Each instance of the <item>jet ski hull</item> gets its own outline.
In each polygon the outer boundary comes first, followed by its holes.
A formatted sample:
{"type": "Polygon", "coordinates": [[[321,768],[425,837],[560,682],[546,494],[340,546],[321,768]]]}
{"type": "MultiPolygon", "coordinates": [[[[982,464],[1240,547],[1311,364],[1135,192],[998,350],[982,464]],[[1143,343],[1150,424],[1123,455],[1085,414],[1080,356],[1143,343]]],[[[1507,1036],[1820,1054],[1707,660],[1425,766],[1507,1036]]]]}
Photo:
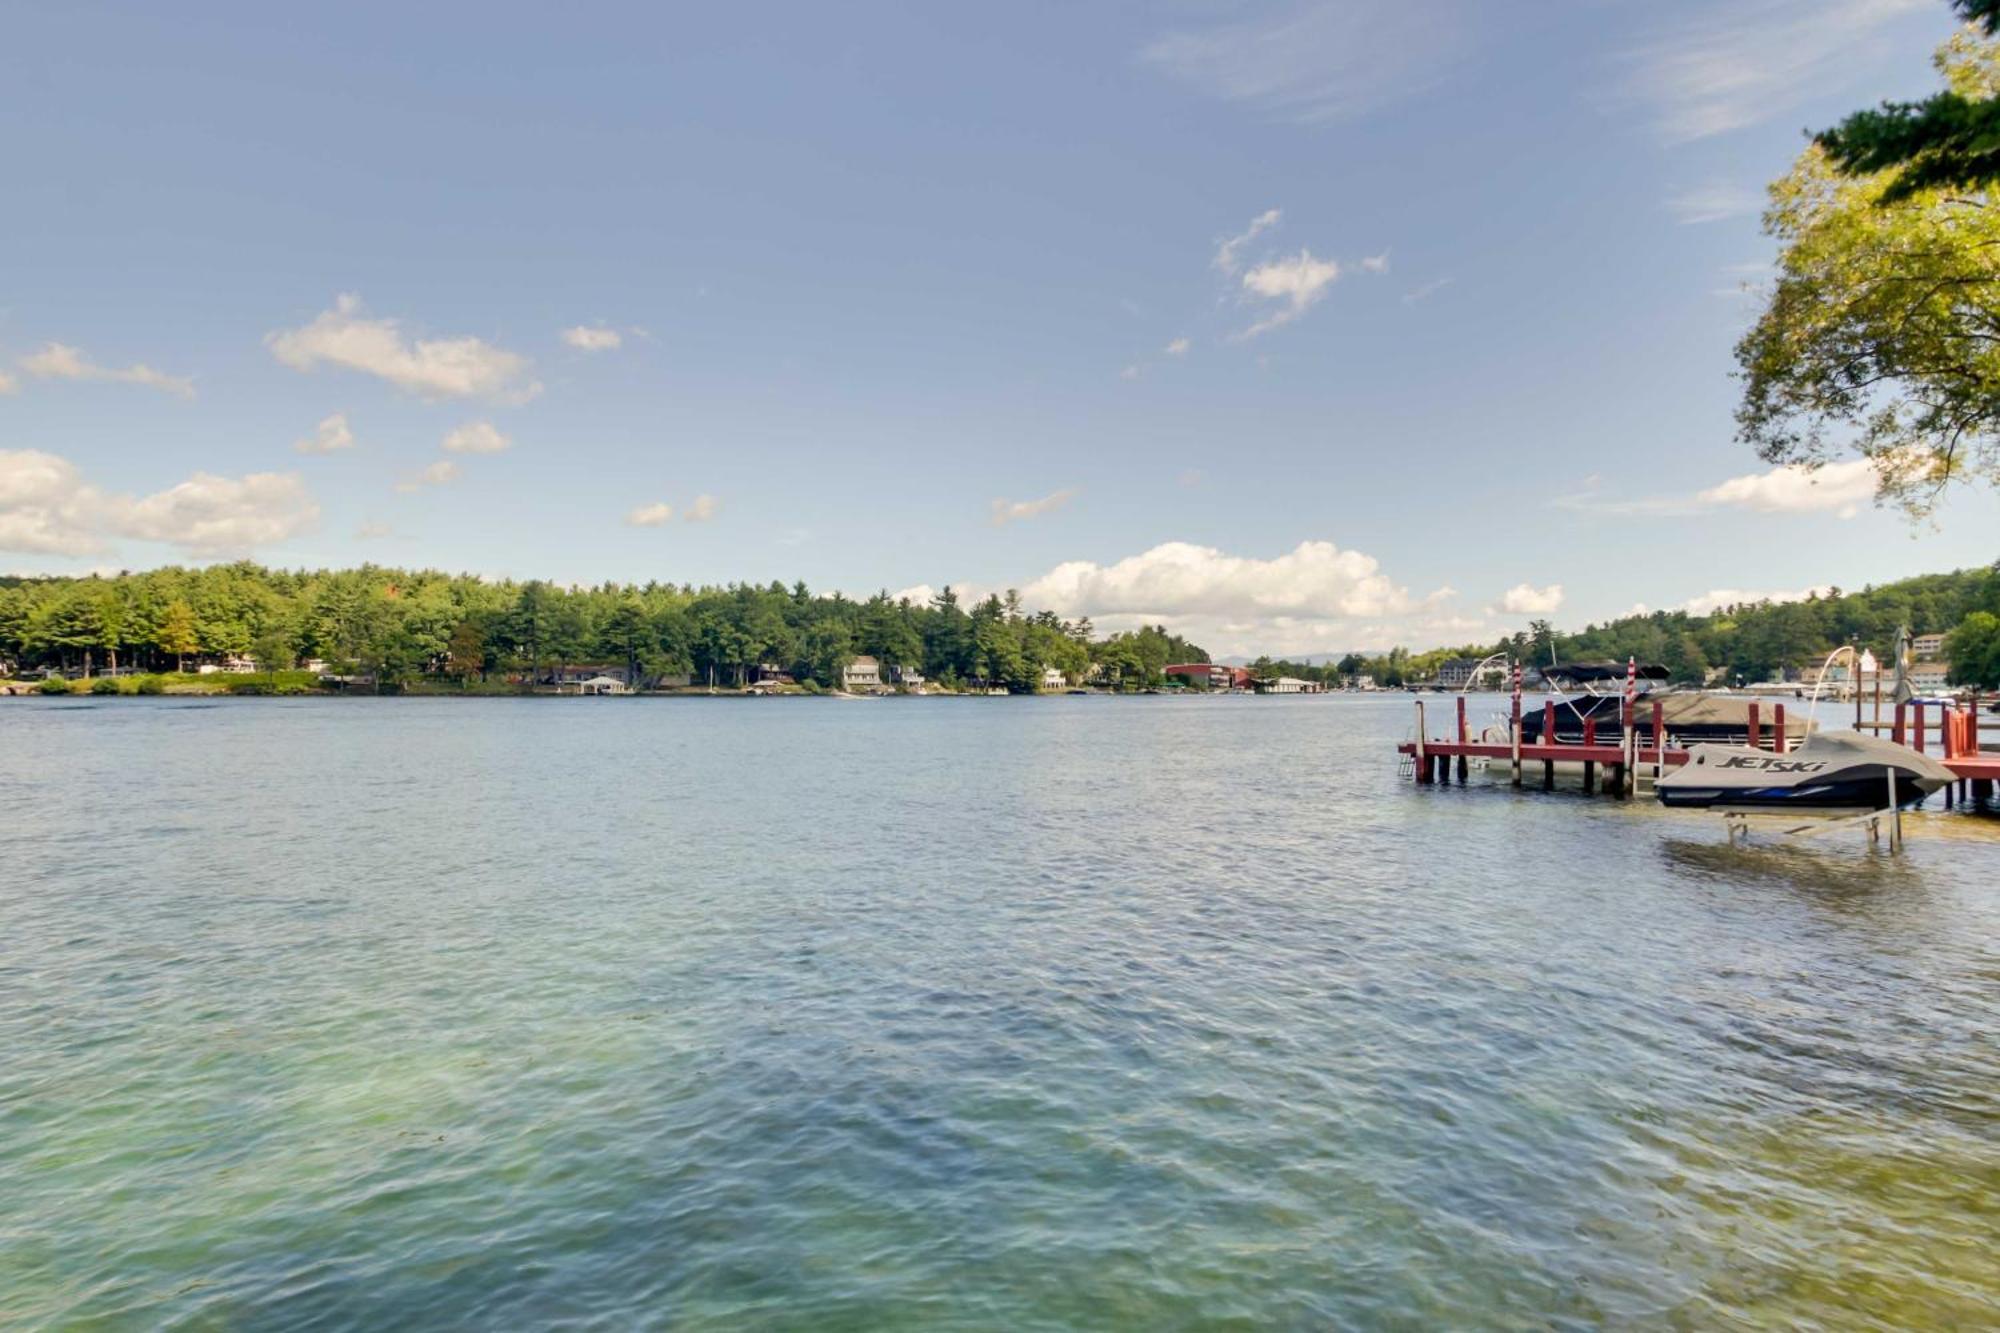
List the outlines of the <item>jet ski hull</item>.
{"type": "Polygon", "coordinates": [[[1934,760],[1887,740],[1842,733],[1817,735],[1789,754],[1777,754],[1740,746],[1698,745],[1691,748],[1688,761],[1658,781],[1655,794],[1664,806],[1678,808],[1758,810],[1870,810],[1916,803],[1953,780],[1953,773],[1934,760]]]}

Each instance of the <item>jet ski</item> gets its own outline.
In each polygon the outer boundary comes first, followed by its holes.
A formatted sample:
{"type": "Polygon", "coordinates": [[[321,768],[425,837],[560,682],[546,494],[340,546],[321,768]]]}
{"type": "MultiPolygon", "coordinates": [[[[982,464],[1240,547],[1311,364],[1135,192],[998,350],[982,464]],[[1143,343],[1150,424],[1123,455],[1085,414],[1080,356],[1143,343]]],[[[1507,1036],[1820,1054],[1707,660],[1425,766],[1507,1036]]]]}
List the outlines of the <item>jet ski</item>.
{"type": "Polygon", "coordinates": [[[1699,744],[1690,747],[1686,763],[1663,775],[1656,784],[1657,798],[1668,807],[1747,811],[1813,811],[1876,810],[1889,808],[1892,778],[1896,807],[1917,802],[1956,779],[1952,771],[1937,761],[1890,740],[1846,732],[1816,733],[1790,753],[1779,754],[1737,745],[1699,744]]]}

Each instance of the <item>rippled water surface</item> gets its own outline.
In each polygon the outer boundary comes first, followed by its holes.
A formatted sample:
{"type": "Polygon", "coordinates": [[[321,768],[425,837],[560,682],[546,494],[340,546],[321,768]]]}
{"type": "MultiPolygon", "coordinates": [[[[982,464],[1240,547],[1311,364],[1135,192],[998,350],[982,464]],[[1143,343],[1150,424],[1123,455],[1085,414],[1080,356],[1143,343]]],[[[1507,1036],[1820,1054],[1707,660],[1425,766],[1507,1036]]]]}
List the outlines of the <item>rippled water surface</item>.
{"type": "Polygon", "coordinates": [[[166,700],[0,704],[0,1325],[217,1328],[682,1327],[936,1328],[1717,1325],[1992,1326],[2000,1316],[2000,849],[1992,819],[1921,817],[1898,861],[1841,836],[1813,849],[1727,848],[1715,820],[1575,797],[1399,782],[1392,753],[1410,711],[1401,700],[166,700]]]}

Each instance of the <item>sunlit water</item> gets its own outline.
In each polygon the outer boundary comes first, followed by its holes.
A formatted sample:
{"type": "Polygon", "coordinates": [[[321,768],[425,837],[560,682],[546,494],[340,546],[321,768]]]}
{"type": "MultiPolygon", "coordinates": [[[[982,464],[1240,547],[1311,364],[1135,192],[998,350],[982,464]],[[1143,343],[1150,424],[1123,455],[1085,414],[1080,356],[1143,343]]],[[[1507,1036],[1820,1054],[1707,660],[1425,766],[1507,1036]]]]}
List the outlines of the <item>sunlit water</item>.
{"type": "Polygon", "coordinates": [[[2000,1316],[2000,855],[1991,819],[1915,819],[1906,857],[1870,853],[1858,832],[1811,849],[1729,848],[1713,818],[1493,786],[1416,790],[1395,771],[1410,705],[1398,699],[711,701],[165,700],[0,704],[0,1325],[224,1328],[674,1327],[925,1328],[1727,1325],[1991,1326],[2000,1316]]]}

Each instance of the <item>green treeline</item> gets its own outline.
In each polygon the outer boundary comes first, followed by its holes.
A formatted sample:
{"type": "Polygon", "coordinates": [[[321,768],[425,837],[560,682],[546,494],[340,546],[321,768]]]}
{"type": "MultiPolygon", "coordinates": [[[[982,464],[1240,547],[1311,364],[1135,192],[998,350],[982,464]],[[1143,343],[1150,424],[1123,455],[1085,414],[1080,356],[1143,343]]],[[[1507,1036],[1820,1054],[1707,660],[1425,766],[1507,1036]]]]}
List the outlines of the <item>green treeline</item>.
{"type": "MultiPolygon", "coordinates": [[[[1371,674],[1379,684],[1394,686],[1434,676],[1440,663],[1451,658],[1479,658],[1498,651],[1528,664],[1635,659],[1667,666],[1679,682],[1700,683],[1718,670],[1728,683],[1769,680],[1785,668],[1815,665],[1838,645],[1855,643],[1887,662],[1899,627],[1907,626],[1915,634],[1954,632],[1970,618],[2000,613],[2000,565],[1986,568],[1915,577],[1850,594],[1837,590],[1796,602],[1759,602],[1725,607],[1710,614],[1664,611],[1624,617],[1571,634],[1556,631],[1545,621],[1534,621],[1528,629],[1494,642],[1416,653],[1399,648],[1377,657],[1353,653],[1336,664],[1309,666],[1289,662],[1259,661],[1257,671],[1331,681],[1357,674],[1371,674]]],[[[1964,683],[1984,683],[1981,665],[1968,656],[1964,683]]]]}
{"type": "Polygon", "coordinates": [[[365,566],[341,571],[286,571],[239,563],[198,569],[172,568],[107,577],[0,580],[0,658],[20,668],[179,670],[198,658],[250,657],[266,668],[316,658],[343,670],[372,674],[387,687],[426,679],[454,681],[532,679],[558,667],[589,663],[622,664],[636,677],[688,677],[738,685],[765,664],[821,686],[833,686],[855,655],[871,654],[885,666],[914,666],[935,682],[1033,690],[1048,665],[1079,681],[1100,665],[1100,679],[1129,689],[1158,683],[1167,663],[1207,658],[1201,649],[1155,626],[1099,638],[1090,622],[1025,611],[1014,592],[965,607],[949,589],[921,605],[880,593],[864,601],[810,593],[803,583],[698,588],[657,582],[568,589],[544,581],[492,582],[472,576],[365,566]]]}

